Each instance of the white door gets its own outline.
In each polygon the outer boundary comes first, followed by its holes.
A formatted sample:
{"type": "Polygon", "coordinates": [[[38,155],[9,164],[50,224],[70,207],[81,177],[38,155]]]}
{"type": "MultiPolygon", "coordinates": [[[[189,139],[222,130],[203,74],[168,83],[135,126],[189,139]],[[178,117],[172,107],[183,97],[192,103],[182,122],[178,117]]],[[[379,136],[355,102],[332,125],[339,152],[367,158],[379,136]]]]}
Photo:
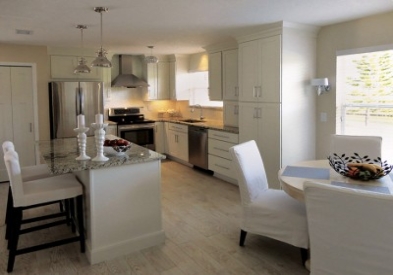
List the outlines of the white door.
{"type": "MultiPolygon", "coordinates": [[[[34,132],[34,115],[33,98],[32,71],[32,67],[0,67],[0,101],[1,111],[0,142],[2,143],[7,140],[13,141],[19,154],[21,166],[35,165],[34,132]]],[[[0,181],[6,181],[8,178],[3,160],[0,163],[0,181]]]]}

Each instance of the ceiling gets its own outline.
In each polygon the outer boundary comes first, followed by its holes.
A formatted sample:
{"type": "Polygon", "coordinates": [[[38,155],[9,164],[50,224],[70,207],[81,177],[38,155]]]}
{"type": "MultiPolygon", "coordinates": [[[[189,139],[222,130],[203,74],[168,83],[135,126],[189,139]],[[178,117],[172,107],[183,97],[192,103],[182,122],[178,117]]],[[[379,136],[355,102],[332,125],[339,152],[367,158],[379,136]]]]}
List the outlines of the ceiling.
{"type": "Polygon", "coordinates": [[[88,27],[84,32],[84,48],[98,49],[100,44],[100,14],[93,11],[94,7],[101,6],[106,7],[110,10],[103,14],[103,45],[106,50],[113,53],[146,54],[151,51],[147,49],[147,45],[154,45],[154,54],[187,54],[204,51],[202,47],[227,41],[232,39],[240,34],[247,33],[263,24],[284,21],[320,26],[324,26],[380,13],[385,13],[393,10],[393,0],[243,0],[110,0],[36,0],[32,1],[20,0],[0,0],[0,43],[70,47],[80,47],[80,32],[75,26],[82,23],[88,27]],[[32,35],[16,34],[16,30],[27,30],[32,31],[32,35]]]}

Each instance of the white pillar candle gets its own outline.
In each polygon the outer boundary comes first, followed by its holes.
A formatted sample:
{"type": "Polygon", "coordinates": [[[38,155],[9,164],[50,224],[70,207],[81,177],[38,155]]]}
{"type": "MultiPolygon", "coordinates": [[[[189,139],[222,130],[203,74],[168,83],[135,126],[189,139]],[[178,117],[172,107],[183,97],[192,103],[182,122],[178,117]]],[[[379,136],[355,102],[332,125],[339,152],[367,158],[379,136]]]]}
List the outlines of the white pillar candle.
{"type": "Polygon", "coordinates": [[[96,114],[95,117],[95,122],[98,124],[103,124],[103,114],[96,114]]]}
{"type": "Polygon", "coordinates": [[[78,115],[77,118],[78,128],[81,128],[85,127],[85,116],[82,114],[78,115]]]}

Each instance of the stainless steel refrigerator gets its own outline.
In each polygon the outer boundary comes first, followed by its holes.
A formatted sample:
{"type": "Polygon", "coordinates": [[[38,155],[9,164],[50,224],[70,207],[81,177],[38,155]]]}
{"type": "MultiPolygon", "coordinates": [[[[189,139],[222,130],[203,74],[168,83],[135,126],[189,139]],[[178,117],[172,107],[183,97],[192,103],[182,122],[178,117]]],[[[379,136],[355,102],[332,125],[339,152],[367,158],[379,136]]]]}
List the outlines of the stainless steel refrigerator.
{"type": "Polygon", "coordinates": [[[94,131],[90,125],[95,122],[95,114],[99,113],[103,114],[103,82],[49,82],[49,89],[50,111],[50,132],[51,139],[61,138],[76,137],[74,130],[77,126],[77,115],[81,114],[85,115],[85,119],[86,127],[90,128],[86,134],[89,136],[94,135],[94,131]]]}

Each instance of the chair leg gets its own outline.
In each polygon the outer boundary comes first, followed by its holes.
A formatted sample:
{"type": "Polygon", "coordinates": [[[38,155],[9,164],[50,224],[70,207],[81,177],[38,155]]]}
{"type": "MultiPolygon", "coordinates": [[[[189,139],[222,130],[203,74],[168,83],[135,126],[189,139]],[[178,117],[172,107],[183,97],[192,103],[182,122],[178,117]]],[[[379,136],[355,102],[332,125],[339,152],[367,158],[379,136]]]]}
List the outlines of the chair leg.
{"type": "Polygon", "coordinates": [[[302,248],[300,248],[301,256],[302,265],[305,266],[305,264],[308,259],[308,249],[302,248]]]}
{"type": "Polygon", "coordinates": [[[74,202],[74,198],[70,198],[72,199],[67,199],[69,207],[68,211],[70,212],[67,215],[67,219],[71,224],[72,232],[74,233],[76,232],[75,219],[75,211],[74,202]]]}
{"type": "Polygon", "coordinates": [[[85,234],[84,223],[83,199],[82,195],[81,195],[76,198],[77,215],[78,223],[79,234],[80,240],[80,245],[81,253],[84,253],[85,251],[85,234]]]}
{"type": "Polygon", "coordinates": [[[243,230],[241,230],[240,233],[240,237],[239,246],[244,246],[244,243],[246,238],[247,232],[243,230]]]}
{"type": "Polygon", "coordinates": [[[12,207],[12,211],[11,212],[12,218],[9,222],[12,224],[6,225],[11,227],[11,233],[9,237],[9,255],[7,268],[7,272],[12,272],[13,270],[16,255],[21,224],[22,218],[22,209],[20,208],[16,208],[12,207]]]}
{"type": "Polygon", "coordinates": [[[9,187],[7,203],[6,215],[5,220],[6,228],[5,239],[8,240],[9,238],[9,230],[8,225],[10,221],[11,217],[11,213],[10,213],[12,209],[13,204],[12,191],[10,185],[9,187]]]}

